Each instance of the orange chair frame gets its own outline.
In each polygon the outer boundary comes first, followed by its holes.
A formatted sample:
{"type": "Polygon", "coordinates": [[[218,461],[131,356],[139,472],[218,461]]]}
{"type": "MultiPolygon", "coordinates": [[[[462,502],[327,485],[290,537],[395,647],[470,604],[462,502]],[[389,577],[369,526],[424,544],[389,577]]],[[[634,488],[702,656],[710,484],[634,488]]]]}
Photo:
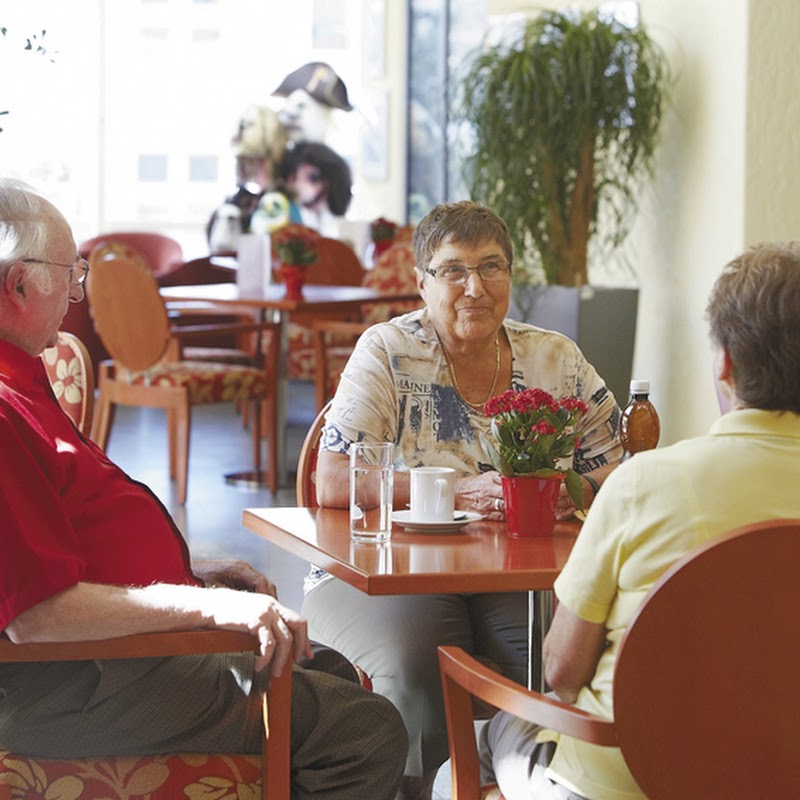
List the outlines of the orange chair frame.
{"type": "Polygon", "coordinates": [[[670,567],[653,586],[634,617],[621,644],[614,675],[614,720],[603,719],[526,689],[481,665],[458,647],[439,647],[451,756],[453,800],[477,800],[481,795],[477,749],[474,734],[471,695],[538,725],[602,746],[618,746],[640,787],[650,800],[684,800],[688,797],[723,797],[727,800],[800,796],[800,686],[793,668],[800,660],[800,632],[796,619],[800,596],[797,566],[800,561],[800,519],[766,521],[740,527],[696,549],[670,567]]]}

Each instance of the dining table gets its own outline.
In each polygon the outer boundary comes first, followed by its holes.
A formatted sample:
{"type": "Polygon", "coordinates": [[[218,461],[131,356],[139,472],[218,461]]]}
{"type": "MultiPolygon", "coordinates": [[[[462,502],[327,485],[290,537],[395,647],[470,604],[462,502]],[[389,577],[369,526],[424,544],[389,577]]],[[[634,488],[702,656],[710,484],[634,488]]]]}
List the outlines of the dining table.
{"type": "Polygon", "coordinates": [[[349,510],[313,507],[246,508],[243,513],[243,526],[284,550],[303,559],[369,595],[526,591],[529,601],[528,685],[539,691],[546,689],[542,666],[542,646],[553,612],[552,588],[572,549],[581,524],[578,520],[559,522],[551,536],[509,537],[504,521],[473,520],[451,533],[422,533],[409,531],[394,522],[391,538],[383,544],[350,539],[349,510]]]}
{"type": "MultiPolygon", "coordinates": [[[[168,285],[160,289],[161,296],[168,303],[209,305],[231,309],[249,309],[258,313],[266,320],[268,314],[277,325],[280,339],[279,360],[275,374],[276,416],[277,441],[269,444],[276,447],[279,477],[279,485],[289,485],[289,472],[286,455],[288,392],[288,322],[292,314],[344,313],[359,311],[363,304],[376,302],[418,300],[419,294],[388,292],[362,286],[321,285],[305,284],[300,298],[287,297],[285,287],[279,283],[243,289],[235,283],[168,285]]],[[[263,485],[262,476],[251,472],[240,472],[226,476],[229,483],[255,487],[263,485]]]]}

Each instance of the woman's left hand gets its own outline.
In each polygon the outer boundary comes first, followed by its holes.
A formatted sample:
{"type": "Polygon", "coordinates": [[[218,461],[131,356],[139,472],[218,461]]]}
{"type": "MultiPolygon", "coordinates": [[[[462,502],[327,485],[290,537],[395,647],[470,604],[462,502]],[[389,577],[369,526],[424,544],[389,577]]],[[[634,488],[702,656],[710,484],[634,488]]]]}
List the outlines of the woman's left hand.
{"type": "Polygon", "coordinates": [[[505,505],[503,499],[502,486],[499,472],[491,471],[479,475],[461,478],[456,481],[455,498],[455,505],[457,509],[473,511],[481,514],[485,519],[494,520],[505,520],[505,505]]]}

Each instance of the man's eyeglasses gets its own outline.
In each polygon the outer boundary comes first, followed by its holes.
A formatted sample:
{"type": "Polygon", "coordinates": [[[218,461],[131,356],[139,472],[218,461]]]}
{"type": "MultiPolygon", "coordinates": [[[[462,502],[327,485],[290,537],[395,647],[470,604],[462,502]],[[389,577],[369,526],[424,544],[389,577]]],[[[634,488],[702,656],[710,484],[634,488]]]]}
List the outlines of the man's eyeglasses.
{"type": "Polygon", "coordinates": [[[25,263],[38,263],[58,266],[70,269],[70,282],[74,285],[83,285],[86,279],[89,269],[89,264],[87,260],[79,257],[76,261],[71,264],[67,264],[31,258],[21,259],[25,263]]]}
{"type": "Polygon", "coordinates": [[[446,264],[435,269],[425,268],[425,272],[433,276],[437,282],[454,286],[466,285],[470,272],[476,272],[484,283],[500,282],[507,280],[510,274],[510,264],[506,261],[488,261],[476,266],[468,266],[458,263],[446,264]]]}

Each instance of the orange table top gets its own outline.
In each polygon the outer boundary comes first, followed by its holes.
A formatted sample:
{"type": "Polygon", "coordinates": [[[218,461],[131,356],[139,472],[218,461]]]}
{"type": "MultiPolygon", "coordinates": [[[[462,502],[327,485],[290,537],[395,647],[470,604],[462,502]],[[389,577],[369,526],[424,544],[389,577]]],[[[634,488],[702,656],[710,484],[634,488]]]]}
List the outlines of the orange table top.
{"type": "Polygon", "coordinates": [[[549,590],[567,560],[580,527],[577,521],[558,524],[553,536],[525,538],[508,537],[505,523],[478,521],[465,525],[458,533],[438,534],[410,533],[395,524],[390,542],[381,544],[351,541],[349,530],[348,510],[287,507],[247,508],[243,513],[244,527],[371,595],[549,590]]]}
{"type": "Polygon", "coordinates": [[[285,296],[285,287],[280,284],[272,284],[258,291],[241,292],[236,284],[232,283],[185,285],[162,287],[160,293],[165,300],[187,302],[196,301],[217,303],[223,305],[247,305],[252,307],[292,312],[305,311],[328,311],[355,310],[365,303],[380,301],[392,301],[419,300],[419,294],[399,294],[358,286],[343,286],[306,284],[303,288],[303,297],[299,299],[290,299],[285,296]]]}

